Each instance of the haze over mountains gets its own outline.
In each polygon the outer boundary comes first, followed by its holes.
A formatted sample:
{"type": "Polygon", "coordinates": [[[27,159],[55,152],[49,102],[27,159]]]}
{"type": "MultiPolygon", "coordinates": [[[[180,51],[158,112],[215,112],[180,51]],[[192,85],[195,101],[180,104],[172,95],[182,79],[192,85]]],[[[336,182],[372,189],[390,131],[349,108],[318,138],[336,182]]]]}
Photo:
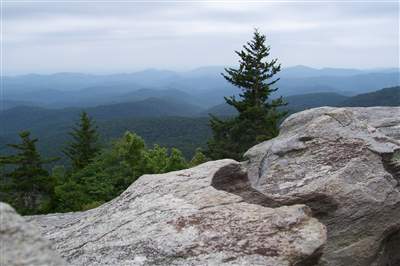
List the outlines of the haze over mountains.
{"type": "MultiPolygon", "coordinates": [[[[84,107],[144,100],[148,98],[159,98],[168,100],[181,101],[206,109],[223,102],[223,97],[239,93],[237,89],[228,84],[220,74],[224,67],[215,67],[204,67],[185,72],[178,72],[152,69],[128,74],[96,75],[77,73],[60,73],[48,75],[31,74],[4,78],[4,100],[3,109],[24,105],[38,106],[52,108],[77,107],[84,107]]],[[[280,74],[279,90],[276,96],[286,96],[310,93],[329,92],[349,96],[377,90],[382,88],[395,86],[400,83],[399,69],[394,68],[365,70],[329,68],[317,69],[304,66],[296,66],[283,69],[280,74]]]]}
{"type": "MultiPolygon", "coordinates": [[[[220,116],[228,116],[236,114],[234,109],[224,103],[224,96],[237,95],[240,90],[229,85],[220,74],[224,71],[222,67],[205,67],[185,72],[178,72],[158,70],[149,70],[128,74],[100,75],[92,75],[77,73],[60,73],[49,75],[38,75],[34,74],[4,78],[4,97],[0,114],[0,153],[7,152],[6,144],[18,141],[18,132],[22,130],[30,130],[33,135],[40,138],[39,147],[44,154],[50,156],[62,156],[60,152],[68,139],[68,132],[77,120],[80,112],[84,110],[95,119],[104,142],[120,137],[126,130],[134,131],[144,138],[149,145],[156,143],[169,147],[177,147],[189,158],[197,147],[204,147],[211,133],[208,123],[210,113],[220,116]]],[[[400,86],[400,69],[381,69],[367,70],[324,68],[318,69],[302,66],[284,68],[280,74],[279,89],[275,97],[282,95],[289,104],[285,107],[291,113],[319,106],[349,106],[400,105],[400,86]]]]}

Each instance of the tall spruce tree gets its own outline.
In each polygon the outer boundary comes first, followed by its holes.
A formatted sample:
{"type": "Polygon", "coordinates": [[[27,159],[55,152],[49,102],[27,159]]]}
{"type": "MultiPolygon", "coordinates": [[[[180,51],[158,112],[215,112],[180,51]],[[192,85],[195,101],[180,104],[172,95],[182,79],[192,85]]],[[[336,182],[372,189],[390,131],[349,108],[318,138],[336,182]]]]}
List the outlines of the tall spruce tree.
{"type": "Polygon", "coordinates": [[[243,46],[243,51],[235,51],[239,58],[239,68],[226,68],[223,77],[229,82],[240,89],[239,100],[235,96],[225,97],[225,101],[239,112],[237,117],[223,120],[211,115],[210,123],[213,133],[213,137],[208,143],[208,156],[213,159],[226,158],[232,158],[240,160],[244,152],[255,144],[275,137],[279,132],[278,128],[280,120],[286,115],[286,112],[280,111],[276,108],[285,105],[282,97],[271,100],[270,95],[278,89],[275,84],[280,78],[273,78],[280,70],[281,66],[277,63],[277,59],[269,60],[270,50],[270,46],[266,46],[266,36],[255,30],[252,40],[243,46]]]}
{"type": "Polygon", "coordinates": [[[5,156],[0,158],[1,163],[5,165],[12,165],[12,170],[4,174],[7,181],[7,184],[5,192],[8,196],[8,200],[17,210],[20,214],[35,214],[49,212],[52,208],[52,202],[54,191],[55,182],[48,172],[43,168],[43,164],[49,163],[58,159],[55,158],[46,160],[42,159],[36,147],[37,138],[31,139],[29,131],[24,131],[19,134],[22,141],[18,144],[9,144],[8,146],[18,151],[15,155],[5,156]]]}
{"type": "Polygon", "coordinates": [[[64,151],[65,155],[70,158],[73,170],[78,170],[83,168],[90,163],[91,160],[99,153],[100,149],[98,142],[98,135],[97,130],[92,120],[86,112],[82,112],[80,116],[80,120],[70,133],[73,140],[64,151]]]}

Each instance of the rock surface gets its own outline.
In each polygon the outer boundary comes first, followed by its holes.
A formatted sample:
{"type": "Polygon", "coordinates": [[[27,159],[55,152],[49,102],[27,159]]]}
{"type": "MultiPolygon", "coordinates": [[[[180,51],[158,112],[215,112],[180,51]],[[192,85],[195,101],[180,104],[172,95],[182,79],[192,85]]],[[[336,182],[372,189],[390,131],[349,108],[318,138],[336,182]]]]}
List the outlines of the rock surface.
{"type": "Polygon", "coordinates": [[[97,208],[85,212],[27,217],[28,220],[40,226],[44,236],[52,241],[56,249],[73,265],[267,265],[271,266],[314,265],[318,260],[326,240],[326,227],[311,216],[309,208],[303,205],[284,206],[277,208],[268,208],[251,202],[262,203],[265,197],[250,188],[246,174],[242,172],[240,164],[232,160],[221,160],[203,164],[195,168],[164,174],[142,176],[122,194],[115,199],[97,208]]]}
{"type": "Polygon", "coordinates": [[[244,164],[252,187],[268,198],[268,205],[272,207],[295,204],[305,204],[311,208],[314,215],[328,227],[328,240],[319,264],[333,266],[391,266],[400,265],[400,172],[392,167],[391,160],[394,153],[400,151],[400,107],[350,108],[335,108],[323,107],[294,114],[283,122],[280,135],[276,138],[253,147],[246,154],[248,161],[244,164]]]}
{"type": "Polygon", "coordinates": [[[27,223],[24,218],[17,214],[14,209],[7,204],[0,202],[0,265],[3,266],[59,266],[66,265],[65,261],[55,252],[52,250],[49,242],[41,237],[39,230],[32,225],[27,223]]]}
{"type": "MultiPolygon", "coordinates": [[[[322,107],[294,114],[283,122],[280,135],[276,138],[253,147],[246,154],[248,161],[241,163],[231,160],[224,160],[209,162],[194,168],[160,175],[144,175],[117,198],[95,209],[84,212],[26,217],[32,224],[38,225],[44,237],[51,240],[59,253],[73,265],[213,265],[324,266],[400,266],[400,172],[393,160],[394,154],[400,153],[400,107],[352,108],[336,108],[322,107]]],[[[22,256],[36,252],[29,249],[33,239],[39,239],[39,249],[44,251],[45,259],[51,259],[43,241],[31,229],[26,230],[22,220],[8,206],[0,205],[0,209],[8,221],[2,232],[1,240],[12,243],[11,248],[2,248],[2,253],[7,253],[6,258],[18,256],[14,248],[24,239],[22,256]],[[13,226],[15,219],[17,229],[10,230],[7,226],[13,226]]]]}

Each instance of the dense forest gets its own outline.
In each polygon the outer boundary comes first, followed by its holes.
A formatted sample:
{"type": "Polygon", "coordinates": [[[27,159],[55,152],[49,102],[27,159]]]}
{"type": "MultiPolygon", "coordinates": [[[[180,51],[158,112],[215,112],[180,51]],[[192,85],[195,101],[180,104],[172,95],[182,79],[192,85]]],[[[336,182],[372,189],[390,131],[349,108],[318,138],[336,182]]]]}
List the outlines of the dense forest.
{"type": "MultiPolygon", "coordinates": [[[[94,107],[83,109],[95,119],[100,135],[99,141],[105,146],[109,146],[110,142],[122,136],[125,131],[135,132],[144,139],[148,146],[156,144],[170,148],[175,147],[182,151],[186,159],[190,160],[197,148],[206,148],[208,140],[211,136],[211,129],[209,125],[209,113],[222,118],[237,115],[236,109],[225,103],[214,106],[196,113],[196,109],[187,109],[187,104],[182,103],[173,109],[169,109],[171,102],[163,108],[162,104],[169,101],[165,99],[159,100],[153,98],[148,101],[132,102],[124,104],[117,104],[114,110],[113,105],[94,107]],[[152,104],[145,105],[141,103],[151,103],[158,104],[160,112],[155,111],[152,104]]],[[[69,138],[68,133],[71,126],[77,122],[81,108],[50,109],[39,107],[20,106],[3,111],[0,115],[0,124],[5,125],[0,132],[0,154],[8,154],[12,151],[6,144],[18,141],[18,131],[28,130],[35,136],[40,136],[40,140],[37,145],[39,151],[46,157],[60,157],[59,163],[68,165],[68,161],[61,151],[64,144],[69,138]]],[[[289,105],[282,107],[289,114],[311,108],[323,106],[400,106],[400,87],[393,87],[351,97],[333,93],[317,93],[288,96],[284,98],[289,105]]],[[[46,167],[50,169],[56,163],[50,163],[46,167]]]]}
{"type": "Polygon", "coordinates": [[[33,137],[29,131],[24,131],[19,134],[20,142],[15,144],[8,144],[9,148],[16,152],[12,155],[0,157],[1,182],[0,193],[2,200],[11,203],[21,214],[32,214],[56,211],[60,212],[84,210],[95,207],[113,198],[118,195],[140,176],[146,173],[162,173],[187,168],[205,162],[207,159],[200,149],[197,149],[192,159],[187,161],[180,150],[175,148],[169,149],[156,144],[152,148],[148,148],[142,138],[127,130],[120,139],[112,141],[108,148],[104,148],[99,142],[99,136],[94,122],[86,113],[82,111],[79,122],[69,133],[72,141],[67,143],[63,152],[70,161],[69,167],[57,164],[49,171],[44,168],[45,164],[57,162],[60,158],[42,158],[36,146],[39,140],[33,137]]]}

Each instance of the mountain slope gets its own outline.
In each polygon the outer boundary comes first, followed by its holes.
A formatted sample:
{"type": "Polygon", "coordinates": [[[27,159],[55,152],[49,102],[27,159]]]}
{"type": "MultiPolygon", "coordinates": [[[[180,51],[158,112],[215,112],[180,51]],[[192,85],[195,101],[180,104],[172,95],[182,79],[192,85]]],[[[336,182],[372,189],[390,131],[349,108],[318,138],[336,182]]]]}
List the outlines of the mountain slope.
{"type": "Polygon", "coordinates": [[[400,86],[395,87],[387,88],[373,92],[357,95],[346,100],[341,103],[340,106],[355,107],[355,106],[359,107],[382,106],[400,106],[400,86]]]}
{"type": "MultiPolygon", "coordinates": [[[[284,97],[284,100],[289,104],[284,108],[292,112],[296,112],[311,108],[326,106],[360,107],[381,106],[400,106],[400,86],[383,89],[369,93],[361,94],[355,96],[349,97],[334,93],[315,93],[296,95],[284,97]]],[[[214,106],[202,112],[201,115],[212,114],[218,116],[231,116],[236,114],[235,108],[225,103],[214,106]]]]}
{"type": "MultiPolygon", "coordinates": [[[[203,112],[199,107],[179,101],[167,99],[148,98],[140,101],[98,106],[85,109],[96,121],[103,139],[108,140],[119,137],[127,130],[131,130],[142,136],[149,144],[158,143],[170,147],[175,146],[181,149],[188,158],[196,147],[204,147],[211,133],[208,123],[208,114],[211,113],[220,117],[234,115],[236,111],[230,106],[225,104],[217,105],[203,112]]],[[[0,113],[0,125],[3,125],[0,132],[0,153],[9,152],[5,147],[5,143],[12,143],[18,140],[18,132],[22,130],[31,130],[32,134],[40,139],[39,147],[45,156],[61,156],[60,151],[68,139],[67,133],[78,119],[81,108],[50,109],[28,106],[11,108],[0,113]]],[[[393,87],[380,90],[375,92],[349,97],[333,93],[319,93],[290,96],[285,98],[289,104],[286,108],[293,112],[315,107],[328,105],[333,106],[366,106],[383,105],[400,106],[400,87],[393,87]]],[[[147,95],[148,91],[144,91],[142,95],[147,95]]]]}
{"type": "MultiPolygon", "coordinates": [[[[289,110],[292,112],[295,112],[311,108],[323,106],[336,106],[349,97],[334,93],[311,93],[309,94],[296,95],[284,97],[284,100],[289,104],[283,108],[289,110]]],[[[233,107],[225,103],[223,103],[210,108],[202,112],[202,115],[209,114],[213,114],[219,116],[229,116],[237,114],[233,107]]]]}
{"type": "Polygon", "coordinates": [[[331,93],[317,93],[298,95],[289,96],[284,99],[289,104],[285,107],[292,111],[301,111],[306,109],[318,107],[323,106],[336,106],[349,97],[335,93],[331,93]]]}
{"type": "Polygon", "coordinates": [[[400,72],[389,72],[391,73],[382,72],[380,73],[366,73],[348,76],[325,76],[293,78],[282,78],[279,82],[279,94],[286,96],[320,92],[332,92],[350,96],[373,91],[383,88],[396,86],[400,85],[400,72]]]}
{"type": "MultiPolygon", "coordinates": [[[[5,100],[20,101],[27,101],[39,106],[54,108],[77,107],[102,105],[131,101],[135,101],[143,99],[140,95],[143,89],[150,91],[147,97],[166,98],[165,94],[172,90],[170,95],[174,97],[179,94],[179,100],[184,100],[189,103],[194,103],[207,108],[217,104],[223,101],[223,96],[228,96],[239,93],[238,89],[230,85],[220,74],[224,67],[205,67],[185,72],[177,72],[152,69],[134,73],[106,75],[90,75],[75,73],[61,73],[50,75],[28,75],[4,78],[4,94],[5,100]]],[[[331,92],[349,96],[373,91],[382,88],[400,85],[400,73],[398,69],[382,69],[368,70],[329,68],[318,69],[302,66],[285,68],[277,75],[280,77],[278,94],[285,96],[313,93],[331,92]]]]}
{"type": "MultiPolygon", "coordinates": [[[[103,142],[120,137],[127,130],[132,130],[144,138],[149,145],[156,143],[170,147],[178,147],[189,159],[197,147],[203,147],[210,134],[210,130],[208,126],[208,118],[190,118],[202,110],[196,106],[184,103],[154,98],[149,98],[141,101],[99,106],[84,109],[96,120],[103,142]]],[[[32,135],[39,138],[39,148],[45,157],[50,156],[58,156],[65,160],[61,150],[69,139],[68,133],[79,118],[80,108],[50,109],[35,107],[21,106],[0,112],[0,125],[3,125],[0,132],[0,154],[9,153],[10,149],[5,145],[19,141],[18,132],[25,130],[31,131],[32,135]]]]}
{"type": "Polygon", "coordinates": [[[151,117],[174,116],[192,116],[198,113],[202,109],[199,107],[185,103],[186,102],[179,102],[171,100],[167,100],[156,98],[150,98],[135,102],[113,104],[111,105],[104,105],[90,108],[86,108],[86,111],[96,118],[101,119],[123,118],[126,117],[151,117]]]}
{"type": "MultiPolygon", "coordinates": [[[[177,116],[192,116],[200,112],[202,109],[194,105],[176,101],[153,98],[149,98],[141,101],[98,106],[96,107],[84,108],[84,110],[97,120],[116,119],[142,117],[154,117],[177,116]]],[[[19,106],[3,111],[0,115],[0,124],[4,126],[1,133],[15,133],[21,130],[41,127],[48,128],[55,124],[63,124],[67,125],[72,123],[77,119],[82,108],[49,109],[45,108],[37,107],[19,106]]]]}
{"type": "MultiPolygon", "coordinates": [[[[194,151],[199,147],[205,147],[208,139],[211,135],[208,117],[193,118],[187,117],[169,117],[150,117],[142,118],[138,117],[124,118],[105,120],[96,120],[102,143],[107,143],[111,140],[121,137],[127,130],[134,132],[145,139],[146,143],[150,148],[153,144],[157,144],[168,147],[175,147],[181,150],[188,160],[193,156],[194,151]]],[[[39,137],[38,146],[39,150],[44,157],[59,157],[62,159],[58,163],[65,164],[69,163],[62,152],[62,150],[70,139],[68,133],[73,125],[75,118],[68,121],[55,120],[45,125],[40,124],[23,127],[19,130],[29,129],[34,137],[39,137]]],[[[19,142],[17,131],[11,132],[0,134],[0,154],[6,154],[12,151],[5,144],[19,142]]]]}

